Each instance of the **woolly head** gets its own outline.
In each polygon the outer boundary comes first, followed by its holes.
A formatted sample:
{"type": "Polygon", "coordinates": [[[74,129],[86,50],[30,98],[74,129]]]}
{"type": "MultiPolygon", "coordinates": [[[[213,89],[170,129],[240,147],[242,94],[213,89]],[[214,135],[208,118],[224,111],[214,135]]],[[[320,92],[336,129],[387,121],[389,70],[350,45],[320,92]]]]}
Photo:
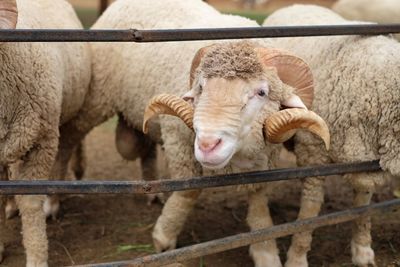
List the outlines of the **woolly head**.
{"type": "Polygon", "coordinates": [[[182,97],[170,95],[160,95],[153,98],[146,109],[144,123],[144,131],[147,132],[147,123],[150,118],[158,114],[168,114],[180,117],[196,134],[194,145],[196,158],[205,168],[216,169],[222,168],[228,164],[233,155],[245,147],[250,138],[263,139],[272,143],[280,143],[286,141],[295,133],[296,129],[305,128],[319,135],[329,145],[329,132],[325,123],[320,117],[306,108],[311,105],[313,96],[313,79],[308,65],[301,59],[285,51],[261,47],[253,43],[244,41],[240,42],[213,45],[200,49],[195,56],[192,63],[190,79],[190,90],[182,97]]]}

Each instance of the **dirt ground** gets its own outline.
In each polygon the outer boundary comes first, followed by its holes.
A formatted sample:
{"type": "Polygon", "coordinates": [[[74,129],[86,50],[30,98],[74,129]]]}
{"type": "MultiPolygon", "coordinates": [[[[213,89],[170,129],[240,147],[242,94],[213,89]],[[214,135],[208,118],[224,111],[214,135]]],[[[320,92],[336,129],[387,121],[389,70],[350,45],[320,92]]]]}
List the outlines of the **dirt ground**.
{"type": "MultiPolygon", "coordinates": [[[[146,197],[141,195],[82,196],[74,195],[64,199],[58,220],[48,220],[48,232],[50,248],[50,266],[64,266],[125,260],[154,253],[151,238],[152,227],[162,208],[161,204],[155,204],[150,207],[146,206],[146,197]]],[[[246,196],[232,188],[206,190],[193,210],[178,241],[180,247],[248,231],[245,221],[246,215],[246,196]]],[[[108,179],[123,180],[140,177],[140,167],[138,162],[127,162],[120,158],[114,147],[114,122],[109,122],[94,130],[87,138],[86,143],[88,154],[87,179],[103,180],[108,179]]],[[[310,266],[351,266],[349,241],[351,232],[350,224],[345,224],[322,228],[316,231],[312,249],[309,255],[310,266]]],[[[400,214],[389,214],[374,219],[373,237],[378,266],[400,266],[400,231],[400,214]]],[[[295,220],[299,201],[299,182],[293,182],[284,186],[270,201],[271,212],[276,224],[295,220]]],[[[220,267],[240,267],[253,266],[246,247],[209,256],[186,263],[188,267],[197,266],[220,267]]],[[[10,231],[7,240],[5,260],[1,266],[17,267],[24,266],[24,256],[20,233],[20,219],[16,217],[6,222],[10,231]]],[[[349,207],[351,195],[349,189],[336,178],[331,178],[327,183],[327,195],[323,213],[332,212],[349,207]]],[[[290,237],[277,240],[283,260],[289,245],[290,237]]],[[[391,197],[387,190],[373,199],[380,202],[391,197]]]]}

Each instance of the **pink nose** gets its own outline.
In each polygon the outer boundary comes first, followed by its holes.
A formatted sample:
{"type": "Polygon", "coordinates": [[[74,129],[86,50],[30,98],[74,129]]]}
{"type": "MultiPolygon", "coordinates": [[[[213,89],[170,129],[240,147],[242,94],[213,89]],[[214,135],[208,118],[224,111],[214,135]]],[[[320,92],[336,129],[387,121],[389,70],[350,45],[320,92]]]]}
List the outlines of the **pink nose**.
{"type": "Polygon", "coordinates": [[[200,150],[204,153],[206,153],[210,152],[216,148],[221,142],[222,141],[220,138],[206,137],[204,138],[198,139],[198,146],[200,150]]]}

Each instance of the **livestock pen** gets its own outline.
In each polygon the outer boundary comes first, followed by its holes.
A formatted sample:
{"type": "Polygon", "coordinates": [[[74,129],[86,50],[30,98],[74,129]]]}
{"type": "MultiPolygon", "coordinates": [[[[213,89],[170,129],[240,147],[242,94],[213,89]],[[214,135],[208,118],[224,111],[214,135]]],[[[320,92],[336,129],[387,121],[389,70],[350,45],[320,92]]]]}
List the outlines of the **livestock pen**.
{"type": "MultiPolygon", "coordinates": [[[[270,180],[294,178],[302,178],[312,175],[328,175],[359,171],[379,171],[379,165],[375,162],[367,162],[359,164],[336,165],[302,169],[260,172],[256,173],[246,173],[227,176],[190,178],[186,180],[147,183],[141,182],[132,183],[126,182],[59,182],[55,181],[43,183],[5,182],[0,186],[0,192],[4,194],[33,194],[58,193],[62,194],[73,193],[91,193],[95,194],[108,193],[150,193],[189,189],[258,182],[266,182],[270,180]]],[[[176,31],[177,30],[157,31],[127,30],[122,32],[104,31],[97,32],[91,31],[22,31],[4,31],[0,33],[1,41],[89,41],[132,41],[136,42],[209,39],[222,39],[239,38],[293,36],[293,31],[302,36],[310,36],[348,34],[378,34],[399,32],[399,25],[381,25],[377,26],[354,27],[350,26],[334,27],[308,27],[245,29],[208,29],[176,31]]],[[[359,216],[376,213],[381,210],[386,211],[395,209],[399,203],[398,199],[391,201],[323,216],[313,219],[282,225],[252,233],[235,236],[170,252],[156,256],[151,256],[130,261],[103,264],[103,266],[137,266],[154,264],[154,266],[201,256],[245,245],[274,237],[279,237],[301,231],[309,230],[318,226],[333,224],[353,219],[359,216]]]]}

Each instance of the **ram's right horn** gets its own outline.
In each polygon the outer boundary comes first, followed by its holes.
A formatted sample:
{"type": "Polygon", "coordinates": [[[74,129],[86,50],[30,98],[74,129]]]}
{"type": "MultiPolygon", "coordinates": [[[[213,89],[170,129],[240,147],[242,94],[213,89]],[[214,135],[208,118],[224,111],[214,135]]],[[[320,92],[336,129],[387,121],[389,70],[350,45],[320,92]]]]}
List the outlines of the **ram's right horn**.
{"type": "Polygon", "coordinates": [[[180,118],[189,128],[193,130],[193,117],[194,111],[192,106],[187,102],[178,96],[166,94],[161,94],[152,98],[147,106],[145,110],[144,117],[143,128],[143,132],[146,133],[148,132],[148,124],[149,120],[155,116],[159,115],[164,114],[175,116],[180,118]]]}
{"type": "Polygon", "coordinates": [[[306,109],[296,108],[289,109],[285,109],[274,114],[267,118],[264,124],[264,134],[267,140],[272,143],[282,143],[286,141],[294,135],[297,129],[305,129],[319,136],[324,142],[327,150],[329,150],[330,144],[330,136],[328,127],[323,119],[315,113],[306,109]]]}

